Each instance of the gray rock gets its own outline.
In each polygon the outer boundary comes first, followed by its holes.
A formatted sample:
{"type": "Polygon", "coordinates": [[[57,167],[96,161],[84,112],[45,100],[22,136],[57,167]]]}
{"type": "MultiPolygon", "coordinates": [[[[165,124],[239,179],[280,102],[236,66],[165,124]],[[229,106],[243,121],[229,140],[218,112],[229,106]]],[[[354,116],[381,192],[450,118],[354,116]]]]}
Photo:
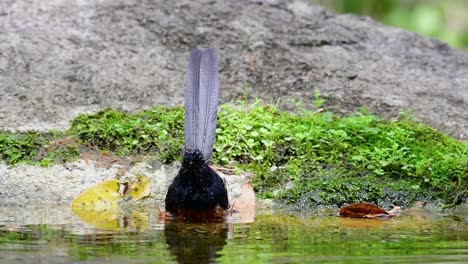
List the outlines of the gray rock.
{"type": "MultiPolygon", "coordinates": [[[[247,84],[249,98],[260,98],[268,102],[283,98],[301,99],[310,107],[313,99],[313,87],[317,87],[326,100],[326,108],[340,114],[350,113],[363,106],[382,116],[393,117],[403,110],[412,110],[417,118],[458,138],[466,138],[468,134],[468,56],[439,41],[380,24],[368,18],[349,15],[336,15],[302,1],[272,1],[250,0],[230,1],[95,0],[64,1],[7,0],[0,3],[0,129],[16,130],[33,129],[66,129],[69,121],[79,113],[90,112],[109,106],[132,111],[158,105],[181,105],[183,100],[184,75],[189,48],[214,46],[221,48],[221,101],[226,102],[241,97],[247,84]]],[[[292,107],[286,100],[282,100],[286,109],[292,107]]]]}

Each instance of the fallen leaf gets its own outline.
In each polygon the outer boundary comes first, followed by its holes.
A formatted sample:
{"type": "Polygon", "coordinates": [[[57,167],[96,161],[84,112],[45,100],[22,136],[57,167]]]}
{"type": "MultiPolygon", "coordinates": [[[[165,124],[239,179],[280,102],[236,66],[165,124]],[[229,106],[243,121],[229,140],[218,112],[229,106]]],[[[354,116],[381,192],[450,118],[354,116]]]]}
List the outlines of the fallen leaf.
{"type": "Polygon", "coordinates": [[[105,210],[101,211],[89,210],[78,210],[72,208],[73,213],[79,218],[83,221],[87,223],[96,228],[110,230],[117,230],[120,228],[119,223],[120,216],[118,210],[105,210]]]}
{"type": "Polygon", "coordinates": [[[72,201],[72,210],[93,210],[97,211],[108,210],[113,210],[118,208],[118,201],[123,198],[130,197],[134,200],[139,200],[149,195],[151,190],[150,181],[148,177],[142,176],[137,176],[135,181],[129,183],[120,181],[115,179],[102,182],[91,187],[80,194],[72,201]],[[127,186],[128,190],[124,192],[121,190],[123,186],[127,186]]]}
{"type": "Polygon", "coordinates": [[[119,193],[120,185],[120,181],[116,180],[109,180],[99,183],[92,187],[86,190],[76,197],[72,202],[71,206],[73,212],[77,211],[86,210],[92,210],[100,212],[106,210],[116,210],[118,207],[118,201],[121,197],[121,194],[119,193]]]}
{"type": "Polygon", "coordinates": [[[253,188],[250,182],[246,182],[242,187],[240,196],[239,196],[234,200],[231,208],[234,213],[239,213],[239,223],[250,223],[254,221],[255,217],[256,202],[255,197],[255,193],[253,188]]]}
{"type": "Polygon", "coordinates": [[[130,227],[139,230],[145,229],[148,225],[148,214],[134,211],[130,214],[122,212],[119,206],[119,200],[131,197],[134,200],[139,200],[150,195],[150,180],[144,176],[137,176],[135,181],[129,182],[122,182],[118,180],[108,180],[97,184],[91,187],[80,194],[72,201],[71,206],[72,212],[79,218],[85,222],[97,228],[103,229],[114,230],[121,228],[126,228],[130,227]]]}
{"type": "Polygon", "coordinates": [[[123,227],[128,228],[134,229],[138,231],[146,230],[148,228],[149,224],[149,213],[145,211],[143,211],[135,210],[130,213],[132,214],[126,215],[124,217],[125,221],[122,222],[126,223],[127,221],[128,225],[123,227]]]}
{"type": "Polygon", "coordinates": [[[78,211],[73,211],[75,215],[83,221],[87,223],[96,228],[108,230],[112,230],[127,229],[140,231],[148,229],[149,224],[149,216],[148,212],[134,210],[130,212],[126,212],[124,213],[117,210],[107,210],[98,212],[93,210],[76,210],[78,211]]]}
{"type": "Polygon", "coordinates": [[[131,196],[133,200],[139,200],[150,195],[151,188],[149,178],[145,176],[137,176],[135,181],[129,184],[129,189],[125,195],[126,196],[131,196]]]}
{"type": "Polygon", "coordinates": [[[239,212],[244,211],[254,211],[256,207],[255,194],[255,193],[252,186],[250,182],[246,182],[242,187],[241,192],[241,194],[233,201],[231,209],[239,212]]]}
{"type": "Polygon", "coordinates": [[[372,204],[366,203],[355,203],[357,204],[352,204],[341,208],[339,214],[341,217],[358,218],[379,218],[392,216],[387,211],[372,204]]]}

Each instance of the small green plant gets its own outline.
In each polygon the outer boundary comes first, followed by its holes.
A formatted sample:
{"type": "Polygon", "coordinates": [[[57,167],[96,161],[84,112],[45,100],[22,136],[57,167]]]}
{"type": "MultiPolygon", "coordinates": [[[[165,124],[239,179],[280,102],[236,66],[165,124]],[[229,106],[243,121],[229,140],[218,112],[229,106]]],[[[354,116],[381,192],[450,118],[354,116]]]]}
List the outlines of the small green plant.
{"type": "Polygon", "coordinates": [[[43,144],[44,145],[47,141],[45,136],[36,131],[17,133],[4,131],[0,133],[0,158],[6,161],[11,164],[14,164],[23,161],[31,161],[43,144]]]}
{"type": "Polygon", "coordinates": [[[383,0],[379,1],[367,0],[335,0],[329,1],[315,0],[311,0],[339,13],[353,13],[372,17],[386,24],[399,27],[428,36],[437,38],[455,47],[462,48],[468,47],[468,21],[459,18],[468,11],[468,7],[465,1],[461,0],[435,1],[401,0],[383,0]]]}
{"type": "Polygon", "coordinates": [[[218,132],[215,148],[214,161],[221,164],[237,166],[255,172],[254,184],[261,195],[283,199],[292,204],[304,203],[308,205],[339,204],[361,201],[372,201],[378,203],[391,203],[396,201],[408,205],[418,199],[437,198],[445,199],[467,183],[468,173],[468,145],[457,141],[425,125],[412,121],[408,118],[393,121],[381,119],[363,110],[345,118],[340,118],[327,113],[300,111],[296,114],[279,111],[269,105],[263,105],[256,103],[249,112],[238,111],[235,106],[224,106],[219,113],[218,132]],[[335,175],[331,180],[323,181],[331,176],[335,175]]]}
{"type": "Polygon", "coordinates": [[[314,102],[315,110],[316,112],[320,111],[322,107],[325,102],[326,101],[322,98],[321,97],[319,90],[316,88],[314,88],[314,102]]]}
{"type": "MultiPolygon", "coordinates": [[[[338,117],[327,112],[317,111],[324,103],[316,89],[314,112],[297,105],[299,111],[292,113],[278,110],[276,105],[265,105],[258,101],[250,105],[245,103],[222,105],[218,113],[218,125],[212,163],[254,172],[253,183],[260,197],[278,199],[288,204],[305,207],[321,205],[340,205],[346,203],[365,201],[385,205],[393,204],[408,205],[418,200],[429,199],[452,203],[455,198],[466,192],[468,181],[468,144],[455,140],[423,124],[415,122],[407,113],[396,120],[386,120],[373,115],[363,109],[347,117],[338,117]]],[[[96,149],[122,156],[135,155],[153,155],[166,163],[180,159],[184,138],[183,108],[154,107],[137,113],[127,113],[110,109],[105,109],[95,114],[83,114],[72,121],[70,130],[58,133],[48,133],[28,132],[22,133],[0,132],[0,157],[11,164],[24,162],[48,165],[53,163],[74,160],[84,151],[96,149]]]]}
{"type": "Polygon", "coordinates": [[[40,148],[35,157],[35,158],[42,166],[46,166],[50,165],[54,163],[63,162],[67,162],[72,161],[78,158],[80,153],[78,143],[73,139],[69,137],[61,137],[50,140],[40,148]]]}
{"type": "Polygon", "coordinates": [[[78,138],[82,143],[101,150],[109,150],[119,155],[145,154],[150,152],[157,153],[162,160],[169,162],[175,160],[180,154],[180,149],[183,144],[183,112],[182,108],[174,108],[170,109],[166,108],[157,107],[134,114],[126,113],[110,109],[105,109],[93,115],[79,115],[72,123],[70,133],[78,138]]]}
{"type": "Polygon", "coordinates": [[[40,133],[35,131],[15,133],[4,131],[0,133],[0,158],[10,164],[15,164],[21,162],[31,163],[33,164],[38,163],[45,166],[58,162],[65,162],[75,160],[79,155],[79,145],[72,139],[67,137],[62,133],[40,133]]]}

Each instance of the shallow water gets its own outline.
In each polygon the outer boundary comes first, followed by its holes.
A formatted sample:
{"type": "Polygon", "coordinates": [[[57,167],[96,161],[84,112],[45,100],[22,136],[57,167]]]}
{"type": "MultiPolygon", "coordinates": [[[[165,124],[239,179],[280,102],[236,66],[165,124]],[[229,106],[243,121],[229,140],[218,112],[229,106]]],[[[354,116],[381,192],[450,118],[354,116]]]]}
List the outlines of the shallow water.
{"type": "Polygon", "coordinates": [[[296,216],[278,212],[259,211],[253,223],[241,223],[240,219],[235,217],[224,223],[199,224],[177,223],[165,223],[159,220],[156,209],[140,209],[121,215],[109,217],[103,222],[94,218],[82,220],[71,213],[69,207],[52,207],[42,206],[29,208],[0,207],[0,263],[184,263],[314,263],[468,263],[468,228],[465,213],[460,216],[433,214],[425,212],[411,212],[399,217],[387,220],[371,220],[345,219],[336,217],[296,216]],[[88,223],[97,224],[102,228],[97,228],[88,223]]]}

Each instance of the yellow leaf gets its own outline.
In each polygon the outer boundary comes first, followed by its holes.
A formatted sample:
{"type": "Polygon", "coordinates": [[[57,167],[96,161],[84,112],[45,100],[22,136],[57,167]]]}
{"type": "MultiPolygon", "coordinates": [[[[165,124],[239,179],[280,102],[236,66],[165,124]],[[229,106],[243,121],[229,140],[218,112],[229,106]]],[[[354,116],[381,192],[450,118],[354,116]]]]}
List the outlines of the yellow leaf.
{"type": "Polygon", "coordinates": [[[136,181],[130,184],[129,189],[129,190],[126,194],[126,196],[130,196],[135,200],[139,200],[143,198],[148,196],[150,193],[150,181],[148,177],[144,176],[136,176],[136,181]]]}
{"type": "Polygon", "coordinates": [[[118,210],[107,210],[99,212],[92,210],[77,210],[79,211],[74,211],[75,215],[83,221],[96,228],[110,230],[114,230],[127,229],[140,231],[148,229],[149,224],[149,213],[144,211],[119,212],[118,210]]]}
{"type": "Polygon", "coordinates": [[[149,224],[149,213],[144,211],[136,211],[136,210],[131,212],[131,214],[127,217],[128,219],[128,227],[135,229],[139,231],[145,230],[148,228],[149,224]]]}
{"type": "Polygon", "coordinates": [[[109,180],[99,183],[83,192],[72,201],[72,212],[83,210],[93,210],[99,212],[109,210],[114,210],[114,211],[118,209],[118,201],[121,197],[119,192],[120,182],[117,180],[109,180]]]}
{"type": "Polygon", "coordinates": [[[96,228],[110,230],[118,230],[120,227],[119,222],[120,216],[117,210],[106,210],[102,211],[86,210],[77,210],[72,208],[74,214],[83,221],[87,223],[96,228]]]}
{"type": "Polygon", "coordinates": [[[111,230],[117,230],[121,228],[132,228],[138,230],[143,230],[148,227],[149,219],[148,214],[134,211],[129,214],[120,210],[119,203],[120,199],[130,197],[134,200],[140,200],[150,194],[150,180],[144,176],[137,176],[135,181],[130,183],[117,180],[108,180],[97,184],[84,191],[73,200],[71,206],[72,212],[79,218],[85,222],[97,228],[111,230]],[[128,191],[123,195],[121,190],[123,186],[128,187],[128,191]]]}

